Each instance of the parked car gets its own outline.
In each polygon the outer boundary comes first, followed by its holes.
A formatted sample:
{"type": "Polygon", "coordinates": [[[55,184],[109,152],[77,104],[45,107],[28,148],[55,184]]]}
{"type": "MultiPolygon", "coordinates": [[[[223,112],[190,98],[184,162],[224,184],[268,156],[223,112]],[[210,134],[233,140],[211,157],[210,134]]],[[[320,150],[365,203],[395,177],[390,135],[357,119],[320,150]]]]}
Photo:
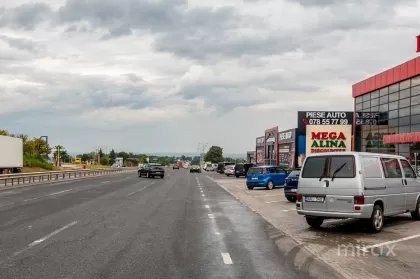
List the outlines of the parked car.
{"type": "Polygon", "coordinates": [[[235,165],[235,163],[231,162],[221,162],[223,163],[219,163],[217,167],[217,172],[221,174],[225,173],[224,172],[225,166],[231,165],[235,165]]]}
{"type": "Polygon", "coordinates": [[[248,171],[246,185],[251,190],[255,187],[266,187],[269,191],[277,186],[284,186],[285,180],[288,175],[288,171],[284,168],[275,166],[260,166],[256,167],[251,167],[248,171]]]}
{"type": "Polygon", "coordinates": [[[325,219],[334,218],[355,218],[364,220],[372,232],[380,232],[383,228],[385,217],[410,212],[413,219],[420,220],[420,181],[409,162],[403,156],[384,154],[349,152],[342,152],[338,153],[323,153],[311,154],[305,159],[299,179],[299,183],[296,206],[298,214],[305,215],[307,222],[311,227],[319,228],[325,219]]]}
{"type": "Polygon", "coordinates": [[[234,175],[235,175],[235,170],[234,165],[227,165],[226,167],[225,165],[224,174],[226,174],[227,176],[234,175]]]}
{"type": "Polygon", "coordinates": [[[214,168],[212,164],[207,164],[205,168],[203,168],[207,171],[214,171],[214,168]]]}
{"type": "Polygon", "coordinates": [[[138,171],[138,177],[140,177],[145,176],[149,178],[153,178],[157,176],[161,177],[159,178],[164,178],[164,176],[165,172],[163,167],[159,164],[144,164],[138,171]]]}
{"type": "Polygon", "coordinates": [[[287,200],[291,202],[296,202],[297,197],[297,193],[298,183],[300,173],[300,169],[298,170],[294,170],[291,172],[290,172],[288,176],[285,180],[284,189],[284,193],[287,200]]]}
{"type": "Polygon", "coordinates": [[[201,173],[201,167],[197,165],[194,165],[190,166],[190,173],[197,172],[197,173],[201,173]]]}
{"type": "Polygon", "coordinates": [[[249,169],[250,168],[255,166],[255,164],[250,163],[246,163],[244,164],[236,164],[235,167],[235,175],[238,179],[241,176],[245,176],[245,178],[249,169]]]}
{"type": "Polygon", "coordinates": [[[173,169],[178,169],[179,171],[179,168],[180,170],[179,165],[175,164],[173,165],[173,169]]]}

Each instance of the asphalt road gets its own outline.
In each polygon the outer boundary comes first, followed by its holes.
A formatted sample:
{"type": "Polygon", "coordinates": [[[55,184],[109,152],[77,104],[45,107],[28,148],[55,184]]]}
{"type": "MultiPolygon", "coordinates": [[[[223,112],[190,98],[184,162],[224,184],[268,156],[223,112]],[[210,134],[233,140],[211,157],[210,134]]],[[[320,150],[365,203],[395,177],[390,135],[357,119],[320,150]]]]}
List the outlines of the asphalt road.
{"type": "Polygon", "coordinates": [[[136,173],[124,173],[65,182],[0,190],[0,278],[230,278],[306,278],[305,274],[295,270],[283,257],[269,234],[273,229],[264,219],[250,210],[212,181],[204,178],[204,174],[191,174],[187,171],[169,169],[164,179],[137,178],[136,173]]]}

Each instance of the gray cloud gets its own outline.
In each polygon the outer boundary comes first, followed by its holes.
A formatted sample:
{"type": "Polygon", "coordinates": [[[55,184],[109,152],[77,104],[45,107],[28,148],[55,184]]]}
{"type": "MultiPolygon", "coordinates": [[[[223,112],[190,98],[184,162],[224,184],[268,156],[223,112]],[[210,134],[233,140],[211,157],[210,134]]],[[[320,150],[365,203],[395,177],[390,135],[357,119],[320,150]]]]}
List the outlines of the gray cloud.
{"type": "Polygon", "coordinates": [[[23,38],[15,38],[4,35],[0,35],[0,40],[2,40],[7,43],[10,47],[29,52],[33,54],[37,54],[42,50],[44,49],[41,45],[31,40],[23,38]]]}
{"type": "Polygon", "coordinates": [[[29,3],[9,9],[6,9],[0,10],[0,27],[6,27],[6,26],[19,29],[26,29],[31,30],[35,28],[38,24],[48,19],[51,19],[53,13],[49,5],[42,3],[29,3]]]}

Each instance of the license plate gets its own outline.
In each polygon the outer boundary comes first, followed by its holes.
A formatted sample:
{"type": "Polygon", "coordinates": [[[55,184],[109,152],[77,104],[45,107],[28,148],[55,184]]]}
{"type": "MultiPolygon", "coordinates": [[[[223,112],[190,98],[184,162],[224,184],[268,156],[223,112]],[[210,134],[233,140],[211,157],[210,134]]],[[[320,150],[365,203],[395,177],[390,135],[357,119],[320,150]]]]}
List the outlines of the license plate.
{"type": "Polygon", "coordinates": [[[324,202],[324,197],[311,197],[305,196],[305,201],[308,202],[324,202]]]}
{"type": "Polygon", "coordinates": [[[291,189],[291,192],[297,192],[297,189],[291,189]]]}
{"type": "Polygon", "coordinates": [[[257,177],[253,177],[252,180],[257,180],[258,178],[257,177]]]}

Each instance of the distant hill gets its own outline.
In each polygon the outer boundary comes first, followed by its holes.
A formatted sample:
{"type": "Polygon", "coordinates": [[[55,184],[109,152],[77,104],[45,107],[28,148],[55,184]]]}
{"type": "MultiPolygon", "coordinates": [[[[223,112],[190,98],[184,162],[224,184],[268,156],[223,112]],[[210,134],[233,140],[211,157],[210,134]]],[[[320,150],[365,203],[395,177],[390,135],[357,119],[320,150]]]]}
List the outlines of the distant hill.
{"type": "MultiPolygon", "coordinates": [[[[197,156],[200,154],[197,152],[151,152],[150,153],[146,153],[147,155],[156,156],[167,156],[171,157],[172,156],[177,157],[181,157],[182,155],[187,156],[194,157],[192,156],[197,156]]],[[[224,155],[225,157],[236,158],[246,158],[246,150],[243,154],[235,153],[225,153],[224,155]]],[[[74,157],[78,155],[84,153],[82,152],[69,152],[69,156],[70,155],[74,157]]],[[[144,152],[134,152],[132,153],[139,154],[144,154],[144,152]]]]}

